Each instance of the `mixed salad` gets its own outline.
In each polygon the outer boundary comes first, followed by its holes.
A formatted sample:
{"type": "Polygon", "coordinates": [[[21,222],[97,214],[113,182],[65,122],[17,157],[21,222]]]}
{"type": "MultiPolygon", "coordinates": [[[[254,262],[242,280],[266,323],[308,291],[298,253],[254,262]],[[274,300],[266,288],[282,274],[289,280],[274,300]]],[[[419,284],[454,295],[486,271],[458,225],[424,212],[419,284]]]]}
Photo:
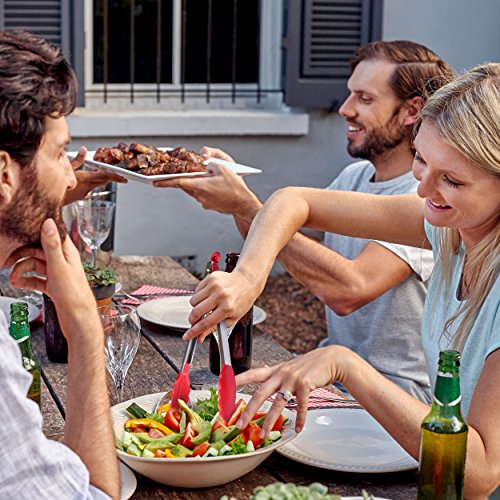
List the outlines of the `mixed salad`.
{"type": "Polygon", "coordinates": [[[210,398],[199,400],[192,410],[184,401],[179,400],[179,408],[174,408],[169,404],[160,407],[152,415],[134,402],[125,410],[132,417],[124,423],[125,434],[116,443],[117,448],[131,455],[152,458],[215,457],[248,453],[267,446],[281,438],[281,431],[287,419],[282,414],[277,420],[268,436],[262,440],[259,436],[267,412],[257,413],[247,427],[242,430],[235,425],[246,407],[246,403],[242,398],[237,402],[232,416],[227,422],[219,415],[216,388],[210,388],[210,398]]]}

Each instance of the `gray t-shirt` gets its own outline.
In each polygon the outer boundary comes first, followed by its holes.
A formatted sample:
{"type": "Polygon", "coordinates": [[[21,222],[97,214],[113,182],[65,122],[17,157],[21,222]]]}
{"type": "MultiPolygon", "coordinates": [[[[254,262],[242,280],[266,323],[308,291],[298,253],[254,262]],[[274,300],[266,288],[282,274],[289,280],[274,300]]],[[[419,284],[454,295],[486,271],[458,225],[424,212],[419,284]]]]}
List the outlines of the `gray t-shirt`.
{"type": "MultiPolygon", "coordinates": [[[[432,251],[383,242],[377,242],[392,251],[409,265],[413,271],[412,275],[402,283],[345,317],[338,316],[330,308],[326,307],[328,337],[321,345],[339,344],[348,347],[367,361],[379,371],[411,394],[426,402],[430,401],[430,386],[425,363],[421,338],[421,321],[426,293],[426,286],[433,267],[432,251]]],[[[347,166],[327,189],[353,191],[374,194],[391,195],[416,192],[418,182],[410,172],[388,181],[371,182],[376,170],[369,161],[360,161],[347,166]]],[[[326,233],[324,242],[326,246],[349,259],[357,257],[369,240],[326,233]]]]}

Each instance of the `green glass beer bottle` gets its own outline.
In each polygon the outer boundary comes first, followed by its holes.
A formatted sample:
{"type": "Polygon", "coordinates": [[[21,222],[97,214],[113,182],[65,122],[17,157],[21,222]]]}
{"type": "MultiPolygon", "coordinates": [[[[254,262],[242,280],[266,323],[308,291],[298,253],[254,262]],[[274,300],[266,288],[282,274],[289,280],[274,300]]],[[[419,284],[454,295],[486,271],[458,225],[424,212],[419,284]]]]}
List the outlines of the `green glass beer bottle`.
{"type": "Polygon", "coordinates": [[[28,397],[40,406],[40,401],[41,385],[40,381],[41,373],[40,365],[38,360],[33,352],[30,335],[30,328],[28,320],[28,305],[23,302],[16,302],[11,304],[11,310],[10,333],[13,338],[19,345],[21,351],[23,367],[32,374],[33,380],[28,392],[28,397]]]}
{"type": "Polygon", "coordinates": [[[431,411],[424,419],[421,426],[422,432],[421,438],[418,495],[417,500],[440,500],[463,499],[462,495],[468,427],[461,413],[461,399],[459,369],[460,352],[448,350],[440,352],[438,372],[431,411]]]}

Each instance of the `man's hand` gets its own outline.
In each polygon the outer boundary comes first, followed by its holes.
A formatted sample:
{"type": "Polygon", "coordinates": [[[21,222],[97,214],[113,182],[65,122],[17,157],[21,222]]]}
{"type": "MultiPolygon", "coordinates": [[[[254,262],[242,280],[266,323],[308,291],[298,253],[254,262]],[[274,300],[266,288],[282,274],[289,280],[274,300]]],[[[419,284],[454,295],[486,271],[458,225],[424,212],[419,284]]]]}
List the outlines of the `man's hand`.
{"type": "Polygon", "coordinates": [[[80,199],[83,199],[90,191],[94,189],[112,182],[127,183],[127,179],[116,174],[112,173],[97,171],[90,171],[78,170],[83,164],[85,160],[87,151],[86,147],[81,147],[76,157],[71,162],[72,167],[75,171],[75,175],[77,180],[77,186],[73,189],[67,191],[64,202],[66,205],[80,199]]]}
{"type": "Polygon", "coordinates": [[[25,288],[37,290],[50,296],[56,306],[62,329],[65,335],[72,333],[76,324],[86,318],[83,322],[98,322],[95,299],[88,285],[77,249],[68,237],[62,243],[53,219],[48,219],[42,224],[41,237],[42,249],[37,249],[22,247],[9,256],[5,265],[14,265],[10,278],[12,285],[18,288],[25,288]],[[34,276],[26,276],[26,273],[38,273],[34,276]]]}
{"type": "Polygon", "coordinates": [[[64,443],[78,455],[88,469],[90,482],[113,498],[119,498],[119,476],[114,444],[113,433],[109,411],[109,401],[107,393],[104,353],[104,336],[95,300],[86,279],[77,249],[68,237],[62,243],[55,222],[51,219],[46,219],[42,225],[41,234],[42,250],[38,249],[21,248],[13,253],[8,259],[8,263],[16,262],[10,276],[11,283],[17,287],[36,289],[49,295],[55,304],[61,329],[68,341],[68,358],[66,412],[64,443]],[[33,271],[43,276],[24,276],[33,271]],[[97,437],[95,429],[100,429],[97,437]],[[82,406],[86,410],[82,414],[82,406]]]}
{"type": "Polygon", "coordinates": [[[206,159],[213,159],[211,158],[219,159],[231,162],[235,162],[235,160],[228,154],[220,149],[217,148],[213,148],[205,146],[200,150],[200,154],[206,159]]]}
{"type": "Polygon", "coordinates": [[[247,186],[241,176],[237,175],[229,168],[225,166],[215,164],[211,164],[206,168],[212,175],[208,177],[178,178],[170,180],[160,181],[153,182],[155,187],[172,187],[179,188],[198,201],[204,209],[211,210],[244,218],[248,217],[248,213],[251,212],[253,217],[255,211],[260,210],[261,204],[257,197],[247,186]]]}

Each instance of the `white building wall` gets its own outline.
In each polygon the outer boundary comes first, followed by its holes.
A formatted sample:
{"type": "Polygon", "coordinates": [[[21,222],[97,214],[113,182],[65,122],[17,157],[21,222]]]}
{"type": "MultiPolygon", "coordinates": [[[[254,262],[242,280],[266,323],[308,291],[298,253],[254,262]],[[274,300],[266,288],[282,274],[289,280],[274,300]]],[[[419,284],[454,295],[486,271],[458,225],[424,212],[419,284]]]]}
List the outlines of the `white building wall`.
{"type": "MultiPolygon", "coordinates": [[[[217,146],[232,154],[238,162],[259,167],[263,170],[263,174],[247,178],[249,186],[264,200],[275,190],[286,185],[326,186],[350,160],[346,152],[345,129],[344,120],[337,115],[316,112],[309,115],[309,130],[305,136],[241,136],[221,135],[134,137],[107,137],[104,144],[111,145],[123,140],[127,142],[140,141],[158,146],[181,145],[197,150],[204,145],[217,146]]],[[[118,187],[118,203],[115,239],[115,253],[121,255],[131,254],[144,255],[197,256],[196,266],[199,270],[213,251],[237,251],[242,247],[242,241],[230,217],[204,210],[184,193],[174,189],[158,189],[136,183],[129,183],[118,187]]],[[[497,24],[500,19],[500,0],[385,0],[383,34],[385,40],[411,39],[429,46],[459,71],[485,61],[500,61],[500,31],[497,24]]],[[[90,150],[103,145],[103,140],[95,137],[76,138],[72,141],[74,146],[85,144],[90,150]]]]}

